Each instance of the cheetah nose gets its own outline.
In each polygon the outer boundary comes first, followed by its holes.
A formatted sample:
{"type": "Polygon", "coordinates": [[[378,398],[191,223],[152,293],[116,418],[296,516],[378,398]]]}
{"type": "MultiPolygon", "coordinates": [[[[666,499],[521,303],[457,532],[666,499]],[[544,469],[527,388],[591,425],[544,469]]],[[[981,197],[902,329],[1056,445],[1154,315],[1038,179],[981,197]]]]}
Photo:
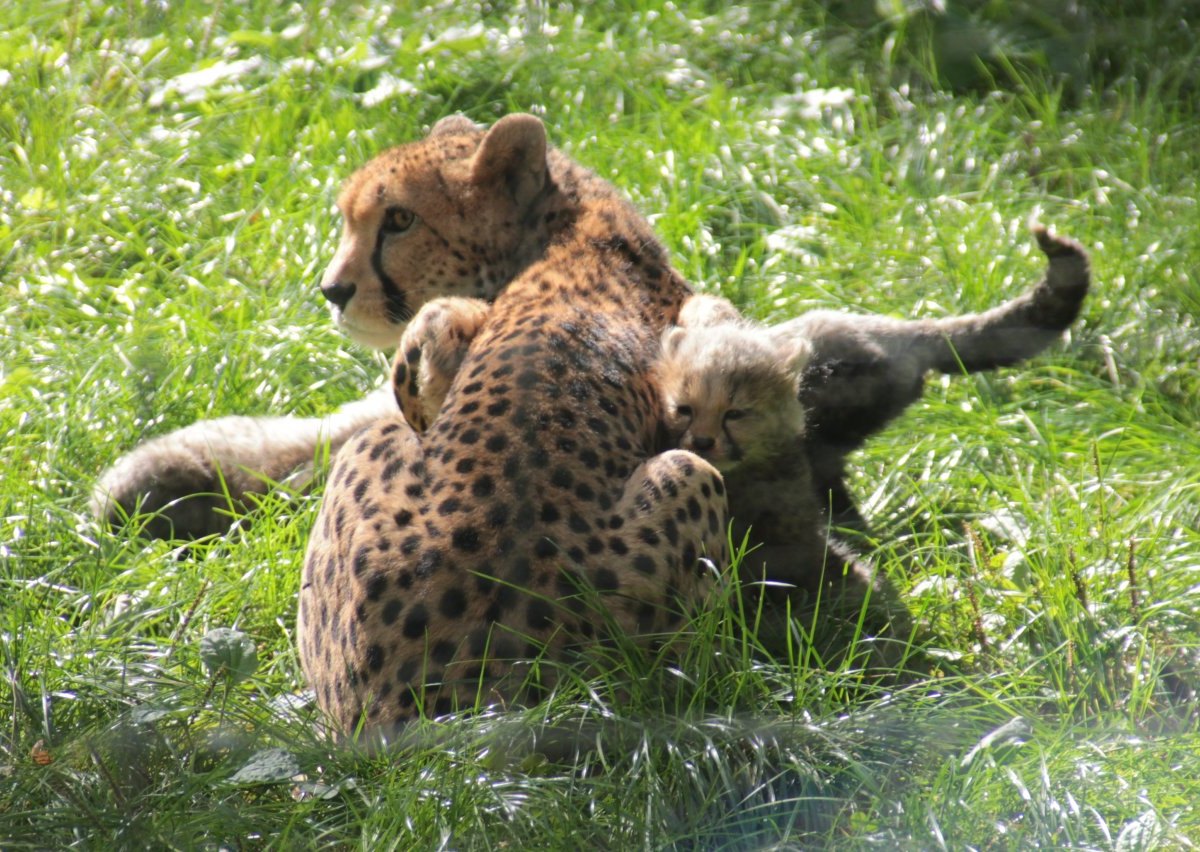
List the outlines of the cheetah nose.
{"type": "Polygon", "coordinates": [[[698,453],[703,453],[712,449],[715,445],[715,439],[711,437],[693,437],[692,442],[692,449],[698,453]]]}
{"type": "Polygon", "coordinates": [[[344,283],[336,281],[330,285],[321,287],[321,292],[328,301],[340,309],[344,309],[356,291],[356,283],[344,283]]]}

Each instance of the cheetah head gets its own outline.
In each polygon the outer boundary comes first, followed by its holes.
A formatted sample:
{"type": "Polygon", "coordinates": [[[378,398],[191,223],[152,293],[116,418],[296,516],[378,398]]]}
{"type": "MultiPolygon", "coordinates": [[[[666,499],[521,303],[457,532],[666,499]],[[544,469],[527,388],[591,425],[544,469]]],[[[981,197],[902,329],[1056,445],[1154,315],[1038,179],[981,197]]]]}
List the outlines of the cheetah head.
{"type": "Polygon", "coordinates": [[[485,130],[461,115],[440,120],[425,139],[383,152],[353,174],[345,184],[336,203],[343,218],[343,230],[337,250],[319,285],[338,327],[362,345],[383,349],[395,347],[406,323],[425,302],[440,296],[465,296],[492,299],[539,251],[539,210],[554,186],[548,175],[546,133],[540,119],[514,113],[485,130]]]}
{"type": "Polygon", "coordinates": [[[668,431],[676,446],[699,454],[725,474],[770,463],[796,451],[804,434],[804,411],[798,399],[799,377],[811,353],[807,340],[773,341],[756,329],[735,325],[722,325],[704,328],[670,328],[664,333],[662,356],[657,369],[668,431]]]}

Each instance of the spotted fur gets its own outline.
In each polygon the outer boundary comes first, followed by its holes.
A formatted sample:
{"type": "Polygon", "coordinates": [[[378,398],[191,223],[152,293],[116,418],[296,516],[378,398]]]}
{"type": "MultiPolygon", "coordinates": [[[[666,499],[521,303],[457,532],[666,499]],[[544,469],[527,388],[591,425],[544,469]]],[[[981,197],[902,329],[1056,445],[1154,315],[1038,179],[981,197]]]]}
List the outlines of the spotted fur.
{"type": "MultiPolygon", "coordinates": [[[[601,640],[615,630],[630,636],[674,630],[705,595],[710,580],[701,557],[724,561],[726,512],[723,480],[711,465],[687,451],[655,453],[661,409],[651,374],[660,336],[690,292],[645,222],[608,184],[547,147],[542,124],[530,116],[508,116],[486,132],[460,125],[382,155],[349,180],[341,198],[351,246],[376,246],[386,281],[359,310],[350,301],[338,309],[355,330],[391,328],[396,292],[433,292],[424,280],[447,256],[464,283],[503,269],[508,277],[452,379],[444,404],[423,436],[398,415],[377,421],[346,444],[334,465],[306,556],[297,629],[301,662],[320,703],[337,729],[349,733],[362,721],[378,731],[412,718],[519,697],[531,681],[534,660],[543,686],[579,644],[601,640]],[[378,234],[397,205],[413,213],[406,232],[378,234]],[[441,244],[435,260],[427,251],[433,240],[441,244]]],[[[325,284],[366,273],[344,246],[325,284]]],[[[398,385],[408,381],[406,352],[395,366],[398,385]]]]}

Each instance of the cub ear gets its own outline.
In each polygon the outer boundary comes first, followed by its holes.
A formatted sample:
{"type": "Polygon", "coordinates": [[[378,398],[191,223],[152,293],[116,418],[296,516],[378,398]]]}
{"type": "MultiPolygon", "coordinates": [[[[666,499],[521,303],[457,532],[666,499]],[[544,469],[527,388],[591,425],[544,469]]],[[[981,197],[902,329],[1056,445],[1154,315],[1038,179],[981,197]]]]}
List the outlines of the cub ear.
{"type": "Polygon", "coordinates": [[[663,333],[661,341],[663,357],[669,357],[674,355],[678,350],[687,336],[688,333],[686,329],[678,326],[670,326],[663,333]]]}
{"type": "Polygon", "coordinates": [[[793,379],[798,390],[801,378],[805,368],[811,359],[813,348],[808,338],[790,337],[778,341],[778,353],[780,362],[788,373],[793,379]]]}
{"type": "Polygon", "coordinates": [[[525,114],[511,114],[497,121],[487,132],[472,159],[470,174],[472,183],[481,184],[504,180],[520,208],[526,207],[542,189],[547,177],[547,143],[544,125],[536,116],[525,114]]]}
{"type": "Polygon", "coordinates": [[[732,303],[723,298],[704,294],[694,294],[683,302],[676,325],[695,328],[728,324],[736,324],[742,321],[742,317],[732,303]]]}
{"type": "Polygon", "coordinates": [[[430,131],[429,136],[449,135],[470,133],[482,129],[480,126],[463,114],[454,114],[442,118],[435,123],[430,131]]]}

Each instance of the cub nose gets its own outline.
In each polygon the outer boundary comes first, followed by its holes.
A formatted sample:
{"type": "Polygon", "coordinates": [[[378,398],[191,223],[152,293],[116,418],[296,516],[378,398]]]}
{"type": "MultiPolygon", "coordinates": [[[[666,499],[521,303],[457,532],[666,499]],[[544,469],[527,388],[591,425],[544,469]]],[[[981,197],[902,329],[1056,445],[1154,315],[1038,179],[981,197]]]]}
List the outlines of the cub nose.
{"type": "Polygon", "coordinates": [[[693,450],[698,453],[703,453],[712,449],[715,445],[715,439],[711,437],[694,436],[691,441],[693,450]]]}
{"type": "Polygon", "coordinates": [[[344,283],[336,281],[328,286],[322,286],[321,291],[324,297],[331,303],[340,309],[344,309],[356,291],[356,283],[344,283]]]}

